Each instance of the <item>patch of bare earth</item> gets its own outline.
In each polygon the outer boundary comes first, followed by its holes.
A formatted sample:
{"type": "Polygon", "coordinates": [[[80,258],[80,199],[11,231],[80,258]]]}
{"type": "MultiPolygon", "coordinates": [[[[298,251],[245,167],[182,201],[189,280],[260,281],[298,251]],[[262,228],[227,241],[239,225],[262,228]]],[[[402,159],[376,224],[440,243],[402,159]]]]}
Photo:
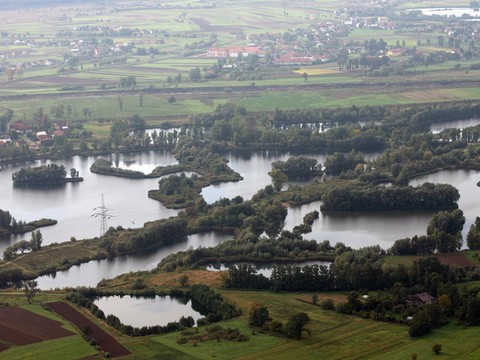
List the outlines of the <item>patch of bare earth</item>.
{"type": "Polygon", "coordinates": [[[112,336],[106,332],[95,323],[66,302],[59,301],[50,303],[48,305],[53,311],[73,324],[81,331],[88,326],[91,328],[92,332],[91,336],[105,352],[108,352],[112,358],[131,354],[131,352],[122,345],[112,336]]]}
{"type": "Polygon", "coordinates": [[[153,276],[150,280],[153,286],[170,287],[180,287],[180,277],[184,275],[184,274],[188,276],[188,284],[191,285],[199,284],[203,284],[214,287],[217,287],[221,285],[221,277],[220,272],[203,270],[187,270],[181,273],[160,273],[153,276]]]}
{"type": "MultiPolygon", "coordinates": [[[[23,345],[75,335],[74,333],[62,327],[62,323],[34,313],[19,307],[6,307],[0,309],[0,339],[8,343],[15,345],[23,345]]],[[[4,346],[0,346],[0,351],[5,350],[4,346]]]]}
{"type": "Polygon", "coordinates": [[[478,264],[473,261],[467,257],[464,253],[460,252],[457,252],[453,253],[449,253],[437,254],[436,257],[443,263],[448,265],[452,265],[462,267],[467,267],[471,268],[478,267],[478,264]]]}
{"type": "Polygon", "coordinates": [[[444,92],[443,90],[424,90],[420,91],[418,91],[404,92],[399,94],[409,99],[419,101],[417,100],[431,101],[446,100],[450,100],[453,98],[457,98],[448,92],[444,92]]]}

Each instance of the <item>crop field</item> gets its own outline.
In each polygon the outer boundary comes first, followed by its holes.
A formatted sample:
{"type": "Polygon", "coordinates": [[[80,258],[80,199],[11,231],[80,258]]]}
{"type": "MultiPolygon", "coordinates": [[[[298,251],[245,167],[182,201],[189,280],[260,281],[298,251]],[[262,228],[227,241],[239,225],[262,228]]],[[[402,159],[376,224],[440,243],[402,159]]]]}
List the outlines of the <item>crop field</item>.
{"type": "Polygon", "coordinates": [[[0,316],[1,330],[0,338],[4,343],[0,344],[1,353],[0,357],[3,359],[21,359],[32,358],[44,360],[55,358],[68,359],[76,359],[93,355],[97,353],[95,349],[86,343],[75,331],[71,326],[62,322],[60,318],[44,310],[38,306],[27,306],[27,310],[21,307],[8,307],[0,309],[0,316]]]}
{"type": "Polygon", "coordinates": [[[102,329],[95,323],[93,322],[70,305],[64,302],[56,302],[48,304],[48,305],[52,310],[72,323],[79,329],[83,329],[87,326],[90,326],[92,330],[92,338],[96,339],[97,343],[101,346],[104,351],[109,353],[111,357],[117,357],[129,355],[130,351],[123,346],[113,337],[102,329]]]}
{"type": "Polygon", "coordinates": [[[408,335],[406,326],[372,321],[339,314],[332,311],[326,311],[307,303],[298,300],[302,298],[311,299],[310,295],[292,294],[255,293],[253,298],[249,292],[223,292],[228,297],[246,305],[252,302],[252,299],[267,306],[273,319],[285,318],[295,311],[305,311],[309,316],[312,322],[308,326],[312,333],[311,337],[305,334],[303,340],[299,341],[285,340],[277,346],[254,355],[241,357],[241,359],[289,359],[294,358],[311,359],[320,357],[328,359],[408,359],[412,353],[417,353],[419,359],[431,358],[432,354],[431,346],[435,343],[442,343],[442,358],[449,359],[457,359],[467,355],[472,359],[479,355],[480,345],[471,338],[463,347],[461,339],[468,334],[474,337],[479,333],[476,327],[462,328],[453,324],[436,330],[432,334],[417,340],[411,339],[408,335]]]}

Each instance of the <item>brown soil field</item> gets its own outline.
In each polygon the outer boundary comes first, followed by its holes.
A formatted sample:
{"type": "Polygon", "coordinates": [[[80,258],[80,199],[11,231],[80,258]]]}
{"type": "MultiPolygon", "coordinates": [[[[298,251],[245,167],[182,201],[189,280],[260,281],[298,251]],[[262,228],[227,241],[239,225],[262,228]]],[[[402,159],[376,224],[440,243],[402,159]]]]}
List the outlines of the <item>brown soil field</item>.
{"type": "Polygon", "coordinates": [[[63,324],[57,321],[49,319],[19,307],[6,307],[0,309],[0,339],[14,345],[24,345],[42,341],[75,335],[69,330],[62,328],[63,324]]]}
{"type": "Polygon", "coordinates": [[[436,257],[443,263],[449,265],[464,267],[468,267],[473,268],[478,267],[478,264],[477,264],[465,256],[465,254],[461,252],[456,252],[454,253],[449,253],[437,254],[436,257]]]}
{"type": "Polygon", "coordinates": [[[179,278],[184,274],[188,276],[188,284],[191,285],[200,284],[204,284],[210,286],[217,287],[221,285],[221,281],[220,272],[213,271],[199,270],[186,270],[182,274],[176,273],[160,273],[153,276],[150,281],[151,281],[152,285],[166,287],[178,287],[180,283],[179,282],[179,278]]]}
{"type": "Polygon", "coordinates": [[[450,94],[446,91],[442,90],[430,90],[426,89],[421,91],[415,91],[400,93],[398,94],[404,96],[409,99],[413,100],[436,101],[440,100],[440,99],[444,100],[448,100],[457,99],[457,97],[450,94]]]}
{"type": "Polygon", "coordinates": [[[118,342],[114,337],[107,333],[96,324],[67,303],[59,301],[50,303],[48,305],[52,310],[76,326],[81,332],[88,325],[92,330],[92,338],[95,339],[104,352],[108,352],[112,358],[131,354],[131,352],[118,342]]]}

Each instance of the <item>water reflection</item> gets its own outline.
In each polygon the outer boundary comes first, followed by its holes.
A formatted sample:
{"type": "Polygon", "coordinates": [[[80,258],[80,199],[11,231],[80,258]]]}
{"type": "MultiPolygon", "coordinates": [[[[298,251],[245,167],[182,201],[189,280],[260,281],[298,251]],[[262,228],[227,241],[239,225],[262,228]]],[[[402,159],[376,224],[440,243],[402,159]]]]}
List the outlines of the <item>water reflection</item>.
{"type": "Polygon", "coordinates": [[[191,299],[187,298],[164,296],[166,297],[157,296],[150,298],[123,296],[113,296],[109,297],[101,297],[93,302],[107,315],[111,314],[117,316],[123,324],[135,327],[152,326],[159,325],[164,326],[171,322],[178,321],[182,316],[186,317],[191,316],[195,321],[206,315],[206,312],[201,310],[199,306],[194,306],[191,299]]]}
{"type": "Polygon", "coordinates": [[[473,17],[478,17],[479,15],[478,9],[463,7],[443,7],[441,8],[427,8],[413,9],[410,11],[421,11],[423,15],[432,16],[443,16],[448,17],[452,16],[457,17],[461,17],[464,15],[472,16],[473,17]]]}
{"type": "MultiPolygon", "coordinates": [[[[324,261],[303,261],[305,262],[285,263],[274,263],[276,262],[260,264],[254,263],[256,264],[250,263],[241,263],[244,264],[251,265],[256,268],[257,274],[261,274],[268,278],[270,278],[272,274],[274,267],[279,266],[293,265],[302,267],[305,266],[321,265],[329,267],[332,262],[324,261]]],[[[224,271],[228,270],[229,266],[233,265],[235,264],[214,263],[216,264],[211,264],[206,267],[206,271],[224,271]]]]}
{"type": "Polygon", "coordinates": [[[475,222],[475,218],[480,215],[480,188],[476,185],[480,178],[480,173],[472,170],[444,170],[439,172],[419,177],[411,181],[410,184],[414,186],[419,185],[425,182],[438,183],[447,183],[452,185],[458,189],[460,194],[460,199],[458,203],[459,207],[463,212],[466,219],[462,233],[464,241],[465,242],[468,231],[471,225],[475,222]]]}
{"type": "Polygon", "coordinates": [[[433,134],[437,134],[447,129],[459,129],[461,130],[465,128],[480,125],[480,118],[472,118],[468,119],[458,120],[444,122],[436,124],[432,124],[430,128],[433,134]]]}
{"type": "MultiPolygon", "coordinates": [[[[389,248],[395,240],[416,235],[425,234],[427,225],[433,213],[428,211],[403,211],[383,212],[380,211],[376,212],[334,212],[320,213],[319,219],[315,221],[312,227],[312,232],[303,236],[306,239],[312,239],[318,242],[328,239],[333,247],[337,242],[341,242],[353,248],[358,248],[367,246],[378,245],[385,249],[389,248]]],[[[315,210],[320,211],[321,201],[318,201],[300,206],[288,208],[288,212],[284,227],[284,229],[292,231],[293,227],[303,222],[303,217],[308,213],[315,210]]]]}

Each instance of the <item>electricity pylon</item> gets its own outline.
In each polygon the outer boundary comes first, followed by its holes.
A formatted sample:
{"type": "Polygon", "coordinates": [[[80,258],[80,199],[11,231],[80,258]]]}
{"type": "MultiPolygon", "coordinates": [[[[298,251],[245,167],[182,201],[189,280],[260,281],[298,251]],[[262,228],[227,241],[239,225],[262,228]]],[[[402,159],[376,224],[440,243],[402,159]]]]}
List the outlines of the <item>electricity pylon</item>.
{"type": "Polygon", "coordinates": [[[109,219],[113,217],[113,215],[108,214],[108,210],[113,210],[106,207],[105,208],[104,197],[102,193],[101,207],[96,207],[92,210],[97,211],[90,216],[96,217],[100,217],[101,222],[100,227],[100,236],[102,236],[106,233],[107,229],[107,219],[109,219]]]}

